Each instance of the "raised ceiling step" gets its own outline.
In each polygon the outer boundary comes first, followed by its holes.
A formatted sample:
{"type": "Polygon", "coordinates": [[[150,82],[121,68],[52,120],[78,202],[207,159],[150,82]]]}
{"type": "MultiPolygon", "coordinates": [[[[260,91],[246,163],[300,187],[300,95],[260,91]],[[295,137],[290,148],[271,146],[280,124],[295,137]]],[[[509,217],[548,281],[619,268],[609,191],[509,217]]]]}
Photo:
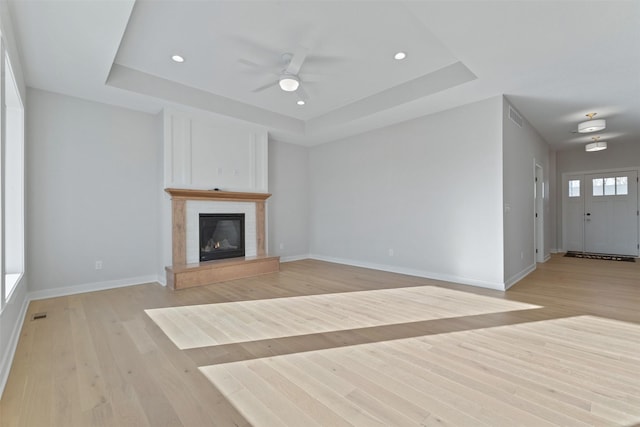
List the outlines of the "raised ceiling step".
{"type": "Polygon", "coordinates": [[[171,289],[176,290],[206,285],[264,274],[279,272],[279,256],[257,256],[255,257],[242,257],[202,262],[180,266],[166,267],[167,277],[167,286],[171,289]]]}

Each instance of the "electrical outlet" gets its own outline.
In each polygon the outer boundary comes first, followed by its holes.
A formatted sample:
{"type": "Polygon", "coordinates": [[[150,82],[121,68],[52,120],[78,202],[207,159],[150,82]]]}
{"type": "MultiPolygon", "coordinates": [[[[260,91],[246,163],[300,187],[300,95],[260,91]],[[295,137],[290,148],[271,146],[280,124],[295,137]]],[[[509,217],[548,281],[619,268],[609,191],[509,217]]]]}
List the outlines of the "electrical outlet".
{"type": "Polygon", "coordinates": [[[393,257],[394,255],[394,249],[390,248],[388,251],[388,256],[393,257]]]}
{"type": "Polygon", "coordinates": [[[282,243],[279,244],[279,249],[282,249],[280,250],[284,249],[284,244],[282,243]]]}
{"type": "Polygon", "coordinates": [[[97,270],[101,270],[103,267],[103,262],[101,261],[96,261],[95,264],[95,269],[97,270]]]}

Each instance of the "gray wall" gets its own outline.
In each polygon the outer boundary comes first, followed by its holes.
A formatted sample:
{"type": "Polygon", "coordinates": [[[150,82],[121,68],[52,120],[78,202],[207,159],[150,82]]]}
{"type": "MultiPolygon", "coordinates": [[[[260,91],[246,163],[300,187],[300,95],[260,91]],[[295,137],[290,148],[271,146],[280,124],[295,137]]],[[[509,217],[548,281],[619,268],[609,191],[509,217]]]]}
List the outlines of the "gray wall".
{"type": "Polygon", "coordinates": [[[295,259],[307,256],[309,252],[309,149],[301,146],[270,140],[268,145],[269,157],[269,192],[273,194],[268,200],[268,253],[281,256],[281,260],[295,259]]]}
{"type": "Polygon", "coordinates": [[[503,281],[502,210],[502,96],[312,148],[310,154],[310,250],[313,257],[501,289],[503,281]]]}
{"type": "MultiPolygon", "coordinates": [[[[504,273],[505,281],[509,284],[518,279],[536,266],[535,251],[534,220],[534,164],[539,164],[543,169],[545,190],[550,188],[549,179],[551,175],[549,161],[549,148],[547,143],[525,119],[521,128],[509,119],[509,104],[506,98],[503,107],[503,184],[505,210],[504,221],[504,273]]],[[[551,216],[549,191],[545,191],[544,198],[544,252],[545,256],[549,254],[552,237],[551,232],[551,216]]]]}
{"type": "Polygon", "coordinates": [[[87,286],[120,280],[135,281],[139,278],[157,278],[159,236],[158,196],[162,190],[158,170],[161,166],[161,142],[158,138],[157,119],[151,115],[29,88],[27,115],[27,200],[29,208],[27,216],[27,268],[30,274],[30,291],[87,286]],[[103,261],[103,270],[95,270],[96,260],[103,261]]]}

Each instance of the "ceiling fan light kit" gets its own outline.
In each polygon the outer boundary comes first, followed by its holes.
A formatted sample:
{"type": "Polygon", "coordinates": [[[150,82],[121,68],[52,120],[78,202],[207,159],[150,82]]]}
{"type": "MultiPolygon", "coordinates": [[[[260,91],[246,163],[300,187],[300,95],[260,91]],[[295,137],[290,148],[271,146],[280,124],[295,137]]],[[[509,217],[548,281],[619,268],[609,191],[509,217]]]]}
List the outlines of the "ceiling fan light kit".
{"type": "Polygon", "coordinates": [[[297,90],[300,84],[299,78],[295,75],[284,74],[279,77],[279,85],[282,90],[288,92],[293,92],[297,90]]]}

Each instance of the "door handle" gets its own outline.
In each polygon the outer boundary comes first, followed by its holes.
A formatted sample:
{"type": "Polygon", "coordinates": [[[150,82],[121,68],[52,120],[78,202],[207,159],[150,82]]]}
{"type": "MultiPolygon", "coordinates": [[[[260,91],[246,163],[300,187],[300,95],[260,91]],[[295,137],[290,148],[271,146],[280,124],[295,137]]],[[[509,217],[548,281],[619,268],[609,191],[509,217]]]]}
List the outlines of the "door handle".
{"type": "Polygon", "coordinates": [[[586,213],[586,216],[591,216],[591,213],[586,213]]]}

